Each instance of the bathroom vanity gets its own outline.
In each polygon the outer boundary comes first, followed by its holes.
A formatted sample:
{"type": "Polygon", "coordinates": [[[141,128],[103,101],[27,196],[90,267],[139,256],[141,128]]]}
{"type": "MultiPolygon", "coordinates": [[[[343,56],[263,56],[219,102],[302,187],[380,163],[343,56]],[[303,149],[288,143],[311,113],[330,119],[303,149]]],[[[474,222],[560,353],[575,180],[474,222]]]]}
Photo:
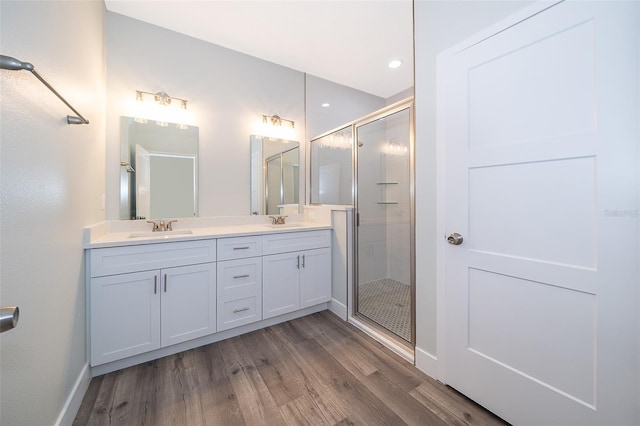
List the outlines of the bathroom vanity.
{"type": "Polygon", "coordinates": [[[203,227],[173,232],[121,232],[101,225],[86,230],[85,241],[87,265],[88,346],[90,362],[94,376],[238,335],[325,309],[331,298],[331,231],[329,226],[300,223],[281,227],[264,224],[251,224],[203,227]]]}

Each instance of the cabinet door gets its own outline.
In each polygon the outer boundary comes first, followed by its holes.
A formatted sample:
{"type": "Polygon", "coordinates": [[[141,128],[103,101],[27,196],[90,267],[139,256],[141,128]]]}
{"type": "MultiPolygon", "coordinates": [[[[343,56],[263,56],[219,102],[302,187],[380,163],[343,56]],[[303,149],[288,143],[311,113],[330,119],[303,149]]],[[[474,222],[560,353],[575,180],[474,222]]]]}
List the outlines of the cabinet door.
{"type": "Polygon", "coordinates": [[[162,284],[161,311],[161,343],[163,347],[211,334],[216,332],[216,263],[206,263],[205,264],[163,269],[161,271],[162,284]]]}
{"type": "Polygon", "coordinates": [[[220,331],[262,320],[262,257],[225,261],[217,263],[217,330],[220,331]]]}
{"type": "Polygon", "coordinates": [[[327,302],[331,299],[331,252],[329,248],[309,250],[301,252],[300,287],[300,308],[304,308],[316,305],[320,303],[327,302]]]}
{"type": "Polygon", "coordinates": [[[263,256],[263,319],[274,317],[280,315],[297,310],[300,306],[299,291],[299,279],[300,257],[298,252],[263,256]]]}
{"type": "Polygon", "coordinates": [[[146,352],[160,347],[160,290],[159,271],[149,271],[94,278],[91,282],[91,365],[97,365],[146,352]]]}

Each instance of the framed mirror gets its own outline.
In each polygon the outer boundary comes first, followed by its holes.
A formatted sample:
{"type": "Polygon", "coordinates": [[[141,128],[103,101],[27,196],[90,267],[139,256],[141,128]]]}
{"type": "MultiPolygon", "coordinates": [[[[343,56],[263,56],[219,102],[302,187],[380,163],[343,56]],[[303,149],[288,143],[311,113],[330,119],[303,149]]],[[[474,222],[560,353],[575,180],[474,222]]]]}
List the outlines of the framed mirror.
{"type": "Polygon", "coordinates": [[[152,120],[142,120],[129,117],[121,117],[121,152],[120,219],[147,219],[192,217],[198,215],[198,127],[156,122],[152,120]]]}
{"type": "Polygon", "coordinates": [[[282,215],[299,213],[300,205],[300,144],[296,141],[266,137],[252,134],[250,138],[251,154],[251,215],[282,215]]]}

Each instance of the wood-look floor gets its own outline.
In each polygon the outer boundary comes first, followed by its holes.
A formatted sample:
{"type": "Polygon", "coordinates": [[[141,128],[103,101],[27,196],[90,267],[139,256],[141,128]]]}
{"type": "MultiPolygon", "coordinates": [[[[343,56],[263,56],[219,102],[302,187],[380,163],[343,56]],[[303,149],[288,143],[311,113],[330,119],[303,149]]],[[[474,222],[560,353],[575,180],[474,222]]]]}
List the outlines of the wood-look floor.
{"type": "Polygon", "coordinates": [[[502,421],[456,392],[430,378],[351,325],[326,311],[98,377],[93,378],[73,425],[299,425],[504,425],[502,421]]]}

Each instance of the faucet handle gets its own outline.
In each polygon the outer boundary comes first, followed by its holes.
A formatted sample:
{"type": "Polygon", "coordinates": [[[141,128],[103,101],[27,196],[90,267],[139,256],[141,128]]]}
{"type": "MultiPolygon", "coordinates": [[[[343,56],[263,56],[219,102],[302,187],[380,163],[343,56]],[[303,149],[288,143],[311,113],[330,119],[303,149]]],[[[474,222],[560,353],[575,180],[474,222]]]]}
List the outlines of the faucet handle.
{"type": "Polygon", "coordinates": [[[283,216],[269,216],[272,220],[272,224],[274,225],[281,224],[285,224],[285,219],[287,216],[285,215],[283,216]]]}
{"type": "Polygon", "coordinates": [[[154,224],[153,225],[152,231],[155,232],[159,231],[159,224],[154,221],[147,220],[147,224],[148,223],[154,224]]]}
{"type": "Polygon", "coordinates": [[[178,222],[178,220],[170,220],[166,223],[165,228],[168,231],[174,230],[172,228],[172,223],[178,222]]]}

